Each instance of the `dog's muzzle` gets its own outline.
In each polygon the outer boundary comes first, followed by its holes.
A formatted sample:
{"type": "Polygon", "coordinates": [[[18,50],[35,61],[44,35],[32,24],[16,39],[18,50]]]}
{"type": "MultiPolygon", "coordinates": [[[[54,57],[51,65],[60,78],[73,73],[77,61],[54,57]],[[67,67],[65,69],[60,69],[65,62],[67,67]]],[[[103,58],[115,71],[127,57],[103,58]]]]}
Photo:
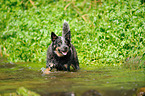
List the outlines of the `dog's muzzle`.
{"type": "Polygon", "coordinates": [[[63,55],[67,55],[68,51],[69,51],[69,47],[67,46],[61,46],[63,47],[59,47],[61,48],[57,50],[63,55]]]}

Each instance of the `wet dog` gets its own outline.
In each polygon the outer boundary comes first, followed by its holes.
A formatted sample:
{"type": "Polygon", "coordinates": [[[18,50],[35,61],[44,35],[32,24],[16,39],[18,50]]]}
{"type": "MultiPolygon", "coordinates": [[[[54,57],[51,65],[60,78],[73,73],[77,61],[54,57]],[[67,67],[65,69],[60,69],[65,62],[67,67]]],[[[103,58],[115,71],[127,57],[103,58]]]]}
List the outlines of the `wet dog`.
{"type": "Polygon", "coordinates": [[[69,27],[69,25],[65,20],[63,26],[62,36],[57,36],[53,31],[51,34],[51,39],[52,43],[51,44],[48,48],[47,53],[46,70],[49,71],[50,71],[54,68],[56,68],[58,70],[70,71],[70,66],[72,66],[74,70],[78,70],[79,68],[79,63],[77,55],[77,53],[74,46],[71,43],[71,33],[69,27]]]}

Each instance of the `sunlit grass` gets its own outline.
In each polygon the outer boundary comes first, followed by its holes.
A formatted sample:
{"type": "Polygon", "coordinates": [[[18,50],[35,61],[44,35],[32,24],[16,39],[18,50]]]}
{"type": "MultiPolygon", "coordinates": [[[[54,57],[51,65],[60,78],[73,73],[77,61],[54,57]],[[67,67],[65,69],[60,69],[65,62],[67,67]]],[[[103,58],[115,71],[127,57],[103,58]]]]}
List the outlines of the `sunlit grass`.
{"type": "Polygon", "coordinates": [[[0,11],[1,11],[0,22],[1,25],[0,30],[0,42],[1,48],[0,55],[8,57],[9,61],[16,62],[40,62],[45,63],[46,58],[46,54],[47,48],[51,42],[50,38],[50,34],[53,30],[57,35],[61,35],[63,21],[66,20],[69,22],[72,36],[72,42],[76,48],[81,66],[93,66],[91,65],[100,66],[114,66],[122,64],[126,58],[131,57],[135,57],[139,55],[142,56],[144,52],[145,48],[145,23],[144,17],[145,15],[144,10],[144,6],[138,1],[131,0],[129,1],[103,1],[95,4],[95,3],[89,1],[83,2],[85,1],[59,1],[55,2],[52,0],[52,2],[46,2],[42,0],[34,1],[35,5],[34,7],[30,2],[23,7],[19,1],[20,5],[14,3],[18,1],[12,0],[15,2],[7,2],[1,1],[0,6],[1,6],[0,11]]]}

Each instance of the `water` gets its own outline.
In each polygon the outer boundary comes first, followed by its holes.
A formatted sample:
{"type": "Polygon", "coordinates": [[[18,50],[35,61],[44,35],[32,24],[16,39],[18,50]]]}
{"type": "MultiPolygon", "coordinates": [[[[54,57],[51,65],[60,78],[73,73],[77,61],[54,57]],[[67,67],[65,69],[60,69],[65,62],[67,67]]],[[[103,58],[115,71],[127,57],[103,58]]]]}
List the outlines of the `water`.
{"type": "MultiPolygon", "coordinates": [[[[83,68],[77,72],[74,72],[54,71],[47,75],[42,74],[41,68],[46,66],[44,65],[46,64],[28,63],[19,63],[15,64],[11,63],[7,63],[6,64],[5,59],[1,58],[0,61],[0,95],[3,95],[7,93],[12,93],[17,91],[15,90],[20,87],[24,87],[43,96],[95,96],[138,96],[135,94],[140,94],[140,90],[143,89],[145,92],[145,73],[143,69],[139,70],[133,70],[114,67],[97,68],[94,70],[84,70],[88,68],[83,69],[83,68]]],[[[140,96],[144,96],[142,95],[137,95],[140,96]]]]}

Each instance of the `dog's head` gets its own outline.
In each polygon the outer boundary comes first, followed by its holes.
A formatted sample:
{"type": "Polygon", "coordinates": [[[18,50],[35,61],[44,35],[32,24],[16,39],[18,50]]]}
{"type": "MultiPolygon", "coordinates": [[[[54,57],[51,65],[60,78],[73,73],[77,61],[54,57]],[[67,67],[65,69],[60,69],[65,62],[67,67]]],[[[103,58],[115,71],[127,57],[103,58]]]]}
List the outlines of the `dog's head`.
{"type": "Polygon", "coordinates": [[[62,57],[67,55],[70,50],[71,45],[70,42],[70,31],[67,32],[67,33],[62,36],[58,36],[53,32],[51,33],[52,47],[54,52],[58,57],[62,57]]]}

